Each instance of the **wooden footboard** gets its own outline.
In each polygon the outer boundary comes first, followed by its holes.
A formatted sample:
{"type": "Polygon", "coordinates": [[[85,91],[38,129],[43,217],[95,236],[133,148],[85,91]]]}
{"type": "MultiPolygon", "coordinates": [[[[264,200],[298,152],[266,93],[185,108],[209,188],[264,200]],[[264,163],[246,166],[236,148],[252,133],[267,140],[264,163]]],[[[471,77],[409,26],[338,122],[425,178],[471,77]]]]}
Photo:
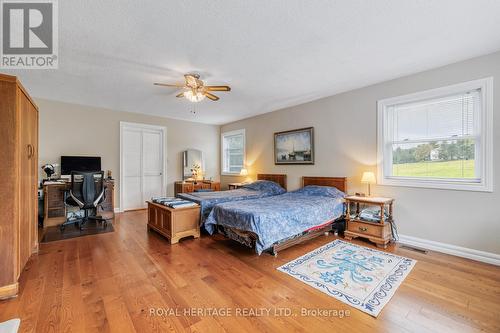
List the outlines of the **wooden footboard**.
{"type": "MultiPolygon", "coordinates": [[[[272,255],[277,256],[278,252],[293,246],[307,241],[315,238],[322,235],[327,235],[332,229],[335,223],[343,221],[343,216],[334,221],[330,222],[306,232],[304,234],[298,235],[289,239],[285,241],[276,243],[270,248],[263,252],[270,252],[272,255]]],[[[250,248],[255,248],[255,243],[258,236],[253,233],[247,232],[240,232],[232,230],[227,230],[222,226],[218,226],[217,231],[224,236],[239,243],[240,244],[250,248]]]]}
{"type": "Polygon", "coordinates": [[[275,245],[271,248],[271,255],[277,256],[278,252],[280,251],[301,243],[312,239],[322,235],[327,235],[332,230],[332,226],[333,222],[326,225],[316,229],[310,231],[300,236],[295,237],[291,239],[275,245]]]}

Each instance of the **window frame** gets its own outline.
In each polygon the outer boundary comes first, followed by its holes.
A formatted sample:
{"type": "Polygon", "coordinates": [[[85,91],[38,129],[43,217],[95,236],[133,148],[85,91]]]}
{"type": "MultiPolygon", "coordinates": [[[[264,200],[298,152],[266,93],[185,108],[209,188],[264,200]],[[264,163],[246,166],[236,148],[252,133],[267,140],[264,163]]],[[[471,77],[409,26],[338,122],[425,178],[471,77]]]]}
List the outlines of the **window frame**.
{"type": "Polygon", "coordinates": [[[405,95],[384,99],[377,101],[377,177],[379,185],[431,188],[454,190],[493,192],[493,76],[452,85],[405,95]],[[478,165],[476,166],[481,175],[480,179],[469,180],[462,178],[440,178],[406,177],[386,175],[386,170],[392,169],[392,154],[388,154],[388,144],[393,140],[387,140],[390,136],[389,129],[388,108],[397,104],[409,103],[444,97],[448,95],[458,94],[473,90],[480,90],[481,101],[480,120],[475,126],[479,127],[480,133],[477,137],[476,150],[478,165]]]}
{"type": "Polygon", "coordinates": [[[224,143],[226,137],[231,136],[238,135],[242,135],[243,137],[243,163],[242,168],[245,168],[246,162],[246,136],[245,129],[237,129],[239,130],[234,130],[221,133],[221,175],[235,176],[240,174],[240,171],[236,172],[232,172],[228,171],[225,170],[226,163],[224,143]]]}

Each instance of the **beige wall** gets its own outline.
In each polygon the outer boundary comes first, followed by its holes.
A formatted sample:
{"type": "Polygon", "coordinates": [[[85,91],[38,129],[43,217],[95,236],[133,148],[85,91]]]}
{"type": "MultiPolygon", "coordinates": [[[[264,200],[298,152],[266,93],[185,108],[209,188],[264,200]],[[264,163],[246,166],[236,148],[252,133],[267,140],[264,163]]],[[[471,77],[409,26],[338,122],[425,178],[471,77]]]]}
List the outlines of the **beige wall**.
{"type": "MultiPolygon", "coordinates": [[[[291,190],[300,187],[300,176],[347,176],[349,192],[366,191],[366,187],[359,183],[362,172],[368,170],[376,171],[376,100],[491,76],[494,76],[494,141],[496,145],[494,160],[494,179],[500,178],[500,72],[500,52],[490,55],[410,76],[371,86],[229,124],[222,127],[222,131],[246,128],[246,138],[247,158],[249,172],[254,175],[259,172],[284,173],[288,174],[288,185],[291,190]],[[288,130],[310,126],[315,126],[315,166],[276,166],[273,162],[273,132],[288,130]]],[[[373,192],[378,195],[396,197],[395,216],[400,234],[431,240],[494,253],[500,254],[500,193],[497,185],[493,193],[459,191],[383,186],[375,186],[373,192]]],[[[239,181],[238,177],[222,176],[222,182],[239,181]]]]}
{"type": "MultiPolygon", "coordinates": [[[[167,194],[173,194],[173,182],[182,178],[181,159],[181,152],[189,147],[202,150],[205,156],[206,176],[219,180],[219,146],[220,138],[219,126],[202,124],[146,115],[95,108],[40,99],[35,99],[40,109],[39,133],[39,160],[40,166],[46,163],[60,163],[60,155],[80,155],[101,156],[103,170],[112,170],[117,185],[115,192],[115,207],[120,207],[119,196],[120,146],[119,137],[121,121],[158,125],[167,127],[167,194]]],[[[46,176],[40,169],[40,176],[46,176]]]]}

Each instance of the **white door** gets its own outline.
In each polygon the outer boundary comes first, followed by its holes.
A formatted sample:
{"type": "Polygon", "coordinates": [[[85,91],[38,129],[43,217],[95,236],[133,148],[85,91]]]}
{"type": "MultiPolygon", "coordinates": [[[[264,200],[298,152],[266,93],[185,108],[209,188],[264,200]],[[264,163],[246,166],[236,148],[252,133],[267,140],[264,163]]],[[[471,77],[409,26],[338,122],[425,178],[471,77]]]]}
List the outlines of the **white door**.
{"type": "Polygon", "coordinates": [[[121,200],[121,210],[127,210],[138,209],[146,207],[145,201],[150,199],[155,196],[161,196],[165,194],[164,153],[164,146],[165,128],[148,125],[128,123],[121,123],[121,190],[120,194],[121,200]]]}

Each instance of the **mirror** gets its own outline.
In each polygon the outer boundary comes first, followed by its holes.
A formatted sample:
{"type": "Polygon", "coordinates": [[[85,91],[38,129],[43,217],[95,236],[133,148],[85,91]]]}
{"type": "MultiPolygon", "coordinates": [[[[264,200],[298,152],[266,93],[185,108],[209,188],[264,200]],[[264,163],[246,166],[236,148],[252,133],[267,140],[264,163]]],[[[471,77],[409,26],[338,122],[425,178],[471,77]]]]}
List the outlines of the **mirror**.
{"type": "Polygon", "coordinates": [[[204,165],[203,152],[199,150],[193,149],[189,149],[183,152],[182,160],[183,176],[183,180],[194,177],[192,170],[196,164],[201,168],[200,169],[197,179],[202,179],[204,171],[204,165]]]}

